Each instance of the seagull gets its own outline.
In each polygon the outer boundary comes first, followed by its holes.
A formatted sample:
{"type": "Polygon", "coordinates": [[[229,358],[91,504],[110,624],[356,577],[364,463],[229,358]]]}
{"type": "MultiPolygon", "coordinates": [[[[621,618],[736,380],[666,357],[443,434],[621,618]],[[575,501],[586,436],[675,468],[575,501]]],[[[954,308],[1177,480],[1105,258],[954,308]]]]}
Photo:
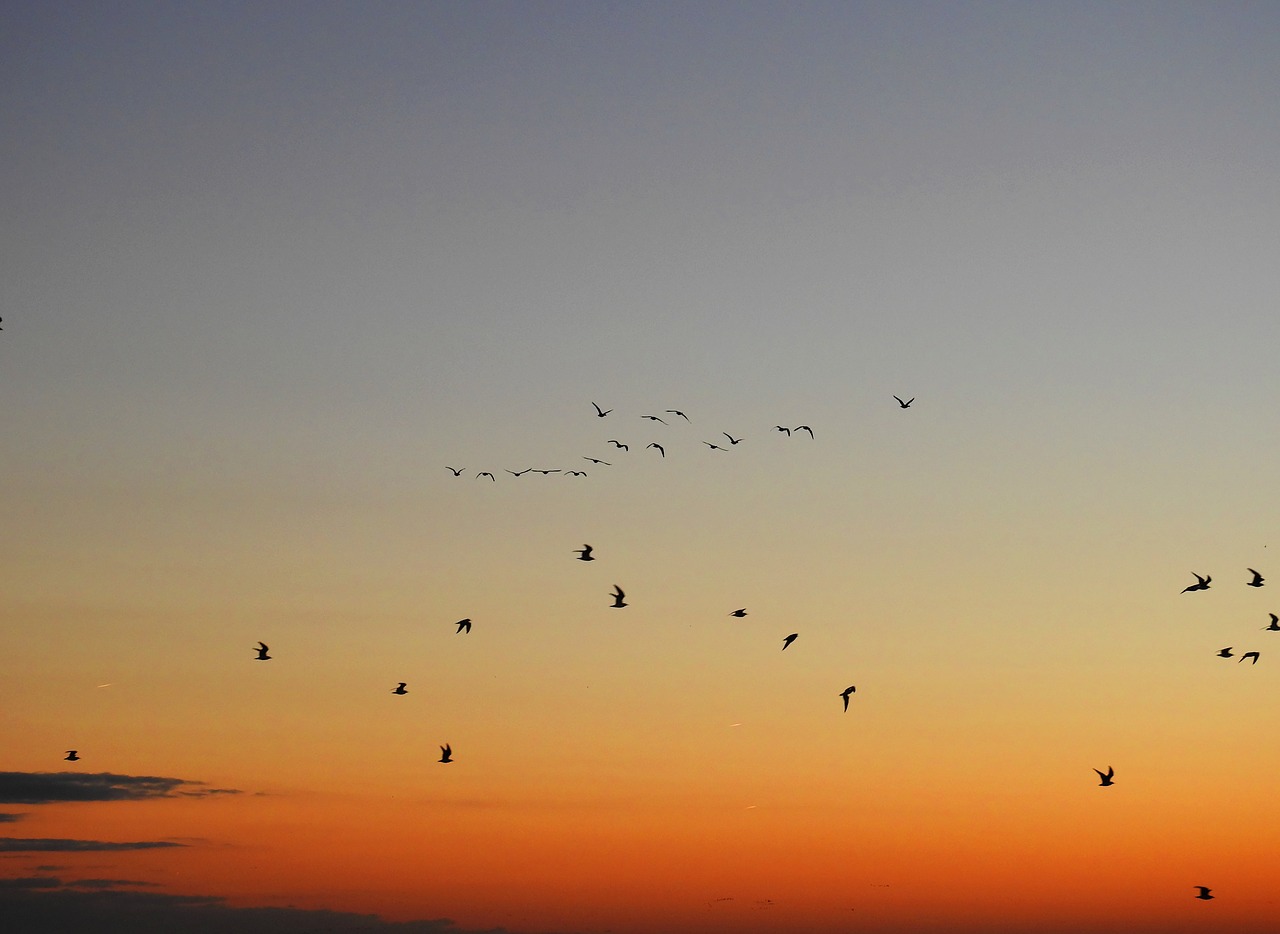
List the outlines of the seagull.
{"type": "Polygon", "coordinates": [[[802,425],[797,427],[793,430],[798,431],[803,430],[809,433],[812,440],[814,436],[813,432],[809,425],[802,425]]]}
{"type": "Polygon", "coordinates": [[[914,396],[909,400],[905,402],[895,395],[893,397],[899,404],[901,408],[905,409],[909,407],[914,401],[914,396]]]}
{"type": "Polygon", "coordinates": [[[609,462],[605,462],[599,459],[587,456],[584,456],[584,458],[593,463],[599,465],[612,466],[609,462]]]}
{"type": "Polygon", "coordinates": [[[629,451],[629,446],[620,442],[616,440],[610,439],[607,443],[613,444],[618,448],[624,451],[629,451]]]}
{"type": "Polygon", "coordinates": [[[721,432],[729,441],[733,445],[737,444],[744,439],[741,438],[736,438],[736,439],[726,432],[721,432]]]}
{"type": "Polygon", "coordinates": [[[604,417],[608,415],[614,409],[604,410],[596,403],[592,402],[592,404],[596,411],[598,417],[604,417]]]}
{"type": "Polygon", "coordinates": [[[268,646],[264,643],[260,641],[256,650],[258,654],[255,660],[268,660],[272,657],[268,653],[268,646]]]}
{"type": "Polygon", "coordinates": [[[1113,785],[1113,781],[1114,771],[1113,767],[1109,766],[1108,771],[1104,773],[1097,769],[1093,769],[1098,775],[1101,780],[1100,783],[1100,787],[1104,787],[1113,785]]]}
{"type": "Polygon", "coordinates": [[[73,749],[67,751],[67,755],[64,757],[66,761],[79,761],[78,751],[73,749]]]}
{"type": "Polygon", "coordinates": [[[1197,583],[1189,586],[1182,591],[1182,593],[1192,591],[1205,590],[1209,589],[1209,585],[1211,580],[1211,576],[1207,576],[1201,577],[1198,573],[1192,572],[1197,579],[1197,583]]]}
{"type": "Polygon", "coordinates": [[[667,425],[666,421],[657,416],[647,415],[643,415],[642,418],[655,421],[663,424],[667,425]]]}
{"type": "Polygon", "coordinates": [[[856,691],[856,686],[850,686],[840,693],[843,700],[844,707],[844,711],[847,712],[849,704],[850,695],[856,691]]]}
{"type": "Polygon", "coordinates": [[[677,410],[665,410],[667,414],[672,414],[677,415],[683,418],[687,421],[689,421],[688,417],[683,411],[677,410]]]}
{"type": "Polygon", "coordinates": [[[476,478],[487,477],[496,483],[496,479],[492,473],[485,471],[477,473],[476,478]]]}
{"type": "Polygon", "coordinates": [[[456,628],[455,634],[463,633],[464,631],[469,634],[471,630],[472,622],[470,618],[466,618],[455,622],[456,628]]]}
{"type": "Polygon", "coordinates": [[[665,450],[662,445],[655,442],[647,445],[646,448],[656,448],[665,459],[665,450]]]}
{"type": "Polygon", "coordinates": [[[565,476],[578,476],[580,477],[588,475],[583,471],[574,470],[570,470],[565,472],[565,476]]]}
{"type": "Polygon", "coordinates": [[[1210,894],[1212,888],[1204,886],[1193,886],[1199,890],[1198,894],[1193,897],[1203,900],[1210,900],[1216,897],[1210,894]]]}
{"type": "Polygon", "coordinates": [[[406,682],[400,682],[397,687],[393,689],[391,693],[399,695],[403,695],[408,693],[406,689],[406,682]]]}
{"type": "Polygon", "coordinates": [[[1256,664],[1260,656],[1260,652],[1256,651],[1252,651],[1243,654],[1238,661],[1242,662],[1246,659],[1251,659],[1251,664],[1256,664]]]}
{"type": "Polygon", "coordinates": [[[732,617],[742,618],[746,616],[747,612],[745,608],[740,608],[733,611],[728,615],[732,617]]]}
{"type": "Polygon", "coordinates": [[[712,450],[726,451],[728,450],[715,444],[711,442],[702,441],[712,450]]]}
{"type": "Polygon", "coordinates": [[[611,608],[622,608],[628,605],[624,601],[625,594],[619,586],[615,584],[612,594],[614,601],[611,608]]]}
{"type": "Polygon", "coordinates": [[[507,468],[506,472],[510,473],[514,476],[517,477],[521,476],[526,473],[530,472],[533,468],[527,468],[521,471],[513,471],[507,468]]]}
{"type": "Polygon", "coordinates": [[[792,633],[785,637],[783,643],[782,650],[785,651],[788,646],[798,637],[798,633],[792,633]]]}
{"type": "Polygon", "coordinates": [[[442,756],[438,761],[442,763],[448,763],[452,762],[452,754],[451,745],[447,744],[440,746],[442,752],[442,756]]]}
{"type": "Polygon", "coordinates": [[[596,559],[592,556],[592,546],[584,543],[583,549],[574,550],[579,556],[577,560],[584,561],[592,561],[596,559]]]}
{"type": "Polygon", "coordinates": [[[537,472],[545,476],[554,473],[561,472],[562,468],[550,469],[544,469],[530,468],[535,472],[537,472]]]}
{"type": "Polygon", "coordinates": [[[446,466],[446,468],[452,472],[454,477],[460,476],[466,468],[458,469],[446,466]]]}
{"type": "Polygon", "coordinates": [[[1269,613],[1271,621],[1268,627],[1265,627],[1265,631],[1280,631],[1280,618],[1274,613],[1269,613]]]}
{"type": "Polygon", "coordinates": [[[1229,646],[1222,649],[1217,655],[1220,657],[1226,658],[1233,657],[1232,647],[1229,646]]]}
{"type": "Polygon", "coordinates": [[[1246,568],[1253,576],[1253,580],[1247,583],[1246,586],[1257,587],[1262,587],[1265,579],[1255,570],[1251,568],[1246,568]]]}
{"type": "Polygon", "coordinates": [[[776,425],[774,429],[783,432],[788,436],[792,435],[791,434],[791,429],[780,425],[776,425]]]}

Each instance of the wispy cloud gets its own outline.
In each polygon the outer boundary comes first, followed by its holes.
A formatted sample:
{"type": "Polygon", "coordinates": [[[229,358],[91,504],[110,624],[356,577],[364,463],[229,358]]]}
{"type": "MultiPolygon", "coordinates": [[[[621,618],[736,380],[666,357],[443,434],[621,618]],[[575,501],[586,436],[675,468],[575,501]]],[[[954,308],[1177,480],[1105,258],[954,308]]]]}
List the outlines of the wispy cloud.
{"type": "Polygon", "coordinates": [[[137,850],[185,846],[179,843],[164,841],[113,842],[71,839],[45,838],[22,838],[0,837],[0,852],[80,852],[137,850]]]}
{"type": "Polygon", "coordinates": [[[0,812],[0,823],[9,823],[16,822],[25,818],[25,813],[8,813],[0,812]]]}
{"type": "Polygon", "coordinates": [[[133,776],[110,773],[78,773],[68,772],[52,773],[0,772],[0,804],[44,804],[56,802],[133,800],[185,796],[200,797],[241,793],[234,789],[214,789],[203,787],[205,783],[177,778],[146,776],[133,776]]]}

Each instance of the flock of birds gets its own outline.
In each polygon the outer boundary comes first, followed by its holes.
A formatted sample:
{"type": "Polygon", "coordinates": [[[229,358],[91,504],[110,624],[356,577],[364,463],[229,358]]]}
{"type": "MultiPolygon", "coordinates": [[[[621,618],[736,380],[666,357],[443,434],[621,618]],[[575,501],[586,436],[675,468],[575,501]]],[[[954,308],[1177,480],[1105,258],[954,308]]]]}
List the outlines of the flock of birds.
{"type": "MultiPolygon", "coordinates": [[[[561,473],[567,476],[586,476],[585,472],[578,470],[525,468],[518,471],[507,469],[507,473],[519,477],[531,472],[546,476],[561,473]]],[[[617,610],[628,607],[625,590],[614,583],[609,607],[617,610]]],[[[1184,588],[1183,593],[1209,590],[1213,577],[1192,572],[1197,582],[1184,588]]],[[[1115,769],[1109,765],[1107,770],[1093,769],[1100,779],[1099,787],[1114,786],[1115,769]]],[[[806,432],[812,440],[815,434],[809,425],[801,425],[791,428],[776,424],[773,429],[790,437],[793,432],[806,432]]],[[[579,561],[588,562],[596,560],[592,544],[584,543],[582,547],[573,551],[579,561]]],[[[838,693],[846,713],[857,686],[851,685],[838,693]]],[[[268,645],[260,641],[254,650],[258,661],[272,660],[268,645]]],[[[1253,568],[1247,568],[1252,577],[1245,585],[1260,589],[1266,579],[1253,568]]],[[[465,618],[455,622],[456,634],[470,634],[473,620],[465,618]]],[[[440,745],[441,754],[438,763],[454,762],[451,744],[440,745]]],[[[1195,898],[1203,900],[1214,899],[1209,886],[1193,886],[1197,891],[1195,898]]],[[[1280,616],[1270,612],[1270,623],[1263,631],[1280,631],[1280,616]]],[[[1249,659],[1255,666],[1260,657],[1260,651],[1254,650],[1241,654],[1239,662],[1249,659]]],[[[389,692],[400,697],[409,693],[406,682],[400,682],[389,692]]],[[[783,637],[781,650],[785,651],[799,636],[793,632],[783,637]]],[[[629,444],[610,438],[608,442],[622,453],[629,452],[629,444]]],[[[614,412],[593,402],[596,416],[602,419],[614,412]]],[[[662,413],[690,421],[689,417],[681,410],[669,409],[662,413]]],[[[905,400],[893,395],[901,409],[909,409],[916,397],[905,400]]],[[[735,619],[748,616],[747,608],[738,608],[727,614],[735,619]]],[[[1234,657],[1233,646],[1226,646],[1217,653],[1220,658],[1234,657]]],[[[721,432],[731,446],[736,446],[745,439],[721,432]]],[[[641,415],[642,419],[667,425],[667,421],[658,415],[641,415]]],[[[600,466],[613,466],[610,462],[590,456],[583,456],[586,460],[600,466]]],[[[665,446],[653,441],[645,449],[655,449],[665,459],[665,446]]],[[[78,749],[67,750],[65,761],[79,761],[78,749]]],[[[474,477],[497,480],[492,471],[478,471],[474,477]]],[[[711,450],[725,451],[729,450],[717,444],[703,440],[711,450]]],[[[466,468],[446,467],[456,477],[462,476],[466,468]]]]}

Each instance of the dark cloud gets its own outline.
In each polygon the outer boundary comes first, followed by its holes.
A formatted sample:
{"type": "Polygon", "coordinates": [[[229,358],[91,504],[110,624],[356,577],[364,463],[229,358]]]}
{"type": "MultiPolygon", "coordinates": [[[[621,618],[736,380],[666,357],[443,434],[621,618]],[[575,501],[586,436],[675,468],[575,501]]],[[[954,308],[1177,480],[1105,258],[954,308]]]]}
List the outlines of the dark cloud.
{"type": "Polygon", "coordinates": [[[180,931],[184,934],[508,934],[502,927],[482,931],[458,928],[449,918],[400,922],[385,921],[377,916],[334,911],[287,908],[234,908],[226,905],[221,898],[121,891],[88,891],[50,890],[41,884],[0,888],[0,918],[4,919],[5,929],[31,934],[135,934],[139,931],[180,931]]]}
{"type": "Polygon", "coordinates": [[[69,881],[64,884],[70,887],[92,889],[113,889],[121,887],[158,887],[157,883],[136,880],[118,879],[104,879],[90,878],[69,881]]]}
{"type": "Polygon", "coordinates": [[[46,876],[39,876],[35,877],[28,877],[8,879],[0,879],[0,889],[48,889],[59,888],[63,885],[59,877],[46,876]]]}
{"type": "Polygon", "coordinates": [[[184,846],[184,844],[164,841],[111,842],[71,839],[53,839],[0,837],[0,852],[76,852],[136,850],[184,846]]]}
{"type": "Polygon", "coordinates": [[[0,772],[0,804],[44,804],[56,802],[133,800],[183,796],[199,797],[241,793],[233,789],[212,789],[201,787],[205,783],[177,778],[121,775],[110,773],[80,773],[70,772],[50,773],[0,772]]]}
{"type": "Polygon", "coordinates": [[[25,818],[25,813],[8,813],[0,812],[0,823],[7,823],[16,822],[25,818]]]}

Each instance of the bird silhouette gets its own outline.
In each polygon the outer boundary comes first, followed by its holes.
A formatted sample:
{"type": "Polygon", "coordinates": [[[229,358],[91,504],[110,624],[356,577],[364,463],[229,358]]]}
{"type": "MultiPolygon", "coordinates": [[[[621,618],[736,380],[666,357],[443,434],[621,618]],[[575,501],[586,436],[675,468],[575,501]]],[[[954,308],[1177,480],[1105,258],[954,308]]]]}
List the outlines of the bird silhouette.
{"type": "Polygon", "coordinates": [[[406,682],[400,682],[396,688],[391,691],[391,693],[399,695],[403,695],[408,693],[406,687],[406,682]]]}
{"type": "Polygon", "coordinates": [[[667,414],[672,414],[677,415],[683,418],[687,421],[689,421],[688,417],[683,411],[677,410],[665,410],[667,414]]]}
{"type": "Polygon", "coordinates": [[[561,468],[550,469],[546,469],[530,468],[535,472],[537,472],[545,476],[550,474],[555,473],[561,472],[561,468]]]}
{"type": "Polygon", "coordinates": [[[1184,588],[1182,593],[1209,589],[1211,576],[1207,576],[1201,577],[1198,573],[1192,572],[1197,579],[1197,583],[1184,588]]]}
{"type": "Polygon", "coordinates": [[[649,415],[643,415],[642,418],[658,422],[667,426],[667,422],[661,418],[657,416],[649,415]]]}
{"type": "Polygon", "coordinates": [[[73,749],[67,751],[67,755],[64,757],[66,761],[79,761],[78,751],[73,749]]]}
{"type": "Polygon", "coordinates": [[[844,708],[844,712],[848,711],[850,695],[856,691],[856,686],[849,686],[843,691],[839,693],[843,701],[844,708]]]}
{"type": "Polygon", "coordinates": [[[1233,657],[1232,646],[1229,646],[1222,649],[1217,653],[1218,657],[1228,658],[1233,657]]]}
{"type": "Polygon", "coordinates": [[[613,591],[611,594],[614,600],[611,608],[622,608],[627,606],[628,604],[624,602],[625,592],[615,583],[613,591]]]}
{"type": "Polygon", "coordinates": [[[909,408],[914,401],[914,397],[913,397],[905,402],[895,395],[893,397],[899,403],[900,407],[904,409],[909,408]]]}
{"type": "Polygon", "coordinates": [[[464,619],[460,620],[455,623],[456,627],[455,634],[459,634],[464,632],[468,633],[471,631],[472,621],[469,617],[464,619]]]}
{"type": "Polygon", "coordinates": [[[1274,613],[1269,613],[1270,619],[1270,624],[1265,629],[1265,631],[1280,631],[1280,618],[1274,613]]]}
{"type": "Polygon", "coordinates": [[[810,426],[804,425],[800,425],[793,430],[798,431],[803,430],[810,434],[811,439],[815,436],[810,426]]]}
{"type": "Polygon", "coordinates": [[[775,430],[783,432],[788,436],[792,435],[791,434],[791,429],[780,425],[775,426],[775,430]]]}
{"type": "Polygon", "coordinates": [[[1100,787],[1104,787],[1113,785],[1114,769],[1110,765],[1106,773],[1096,769],[1093,769],[1098,775],[1100,779],[1100,787]]]}
{"type": "Polygon", "coordinates": [[[596,559],[592,556],[592,546],[588,544],[584,544],[583,548],[575,550],[579,557],[577,560],[584,561],[592,561],[596,559]]]}
{"type": "Polygon", "coordinates": [[[647,445],[646,448],[656,448],[665,459],[665,450],[662,445],[655,442],[647,445]]]}
{"type": "Polygon", "coordinates": [[[494,475],[490,472],[485,471],[477,473],[476,479],[483,477],[488,477],[492,481],[496,482],[494,475]]]}
{"type": "Polygon", "coordinates": [[[519,477],[526,473],[530,472],[533,468],[525,468],[524,470],[518,471],[513,471],[508,469],[505,471],[516,477],[519,477]]]}
{"type": "Polygon", "coordinates": [[[721,432],[729,441],[731,445],[735,445],[739,443],[744,439],[740,438],[735,438],[726,432],[721,432]]]}
{"type": "Polygon", "coordinates": [[[584,471],[574,470],[569,470],[565,472],[565,476],[583,477],[588,475],[584,471]]]}
{"type": "Polygon", "coordinates": [[[798,637],[798,633],[792,633],[784,638],[783,643],[782,650],[785,651],[788,646],[798,637]]]}
{"type": "Polygon", "coordinates": [[[449,763],[453,761],[452,756],[452,752],[450,744],[447,744],[440,746],[442,754],[441,758],[438,761],[442,763],[449,763]]]}
{"type": "Polygon", "coordinates": [[[747,615],[747,611],[744,607],[733,611],[729,615],[732,617],[742,618],[747,615]]]}
{"type": "Polygon", "coordinates": [[[584,456],[584,459],[586,459],[594,464],[608,466],[612,466],[609,462],[605,462],[599,459],[587,456],[584,456]]]}
{"type": "Polygon", "coordinates": [[[702,443],[706,444],[711,450],[728,451],[724,448],[711,442],[703,441],[702,443]]]}
{"type": "Polygon", "coordinates": [[[598,417],[605,417],[613,411],[613,409],[603,410],[597,403],[591,402],[596,411],[598,417]]]}
{"type": "Polygon", "coordinates": [[[1251,651],[1241,655],[1238,661],[1242,662],[1247,659],[1250,659],[1252,664],[1256,664],[1260,656],[1260,652],[1256,651],[1251,651]]]}
{"type": "Polygon", "coordinates": [[[1256,587],[1262,587],[1265,579],[1259,572],[1251,568],[1246,569],[1253,575],[1253,579],[1246,584],[1247,586],[1256,587]]]}
{"type": "Polygon", "coordinates": [[[258,654],[255,660],[270,660],[271,658],[268,653],[268,646],[264,643],[260,641],[256,650],[258,654]]]}
{"type": "Polygon", "coordinates": [[[1198,894],[1193,897],[1204,900],[1210,900],[1216,897],[1211,894],[1211,888],[1204,886],[1192,886],[1198,889],[1198,894]]]}
{"type": "Polygon", "coordinates": [[[624,451],[629,451],[629,446],[616,440],[610,439],[607,443],[613,444],[618,448],[624,451]]]}
{"type": "Polygon", "coordinates": [[[458,469],[446,466],[446,468],[452,472],[454,477],[460,476],[466,468],[458,469]]]}

